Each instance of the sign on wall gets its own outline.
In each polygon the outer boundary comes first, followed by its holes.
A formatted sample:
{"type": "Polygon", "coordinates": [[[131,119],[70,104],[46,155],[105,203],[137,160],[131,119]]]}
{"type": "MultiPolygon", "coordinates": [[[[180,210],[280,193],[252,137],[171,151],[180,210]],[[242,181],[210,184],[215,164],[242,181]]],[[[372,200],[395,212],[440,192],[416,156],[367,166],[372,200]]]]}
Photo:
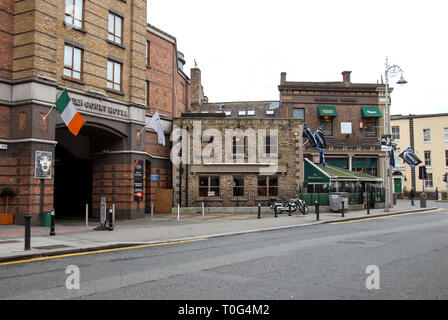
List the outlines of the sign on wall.
{"type": "Polygon", "coordinates": [[[143,197],[143,160],[135,160],[134,163],[134,200],[140,202],[138,201],[142,201],[143,197]]]}
{"type": "Polygon", "coordinates": [[[51,179],[52,167],[52,152],[44,151],[36,151],[35,156],[35,178],[38,179],[51,179]]]}

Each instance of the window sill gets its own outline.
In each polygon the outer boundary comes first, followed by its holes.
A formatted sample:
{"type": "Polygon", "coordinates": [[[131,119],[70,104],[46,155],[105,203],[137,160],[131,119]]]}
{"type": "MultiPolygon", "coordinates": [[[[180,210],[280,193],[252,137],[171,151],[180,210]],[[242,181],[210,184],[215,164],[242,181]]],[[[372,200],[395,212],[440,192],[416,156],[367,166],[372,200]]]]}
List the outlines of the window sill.
{"type": "Polygon", "coordinates": [[[230,199],[230,201],[237,202],[241,202],[248,201],[248,199],[242,196],[240,197],[235,197],[234,195],[234,197],[230,199]]]}
{"type": "Polygon", "coordinates": [[[222,203],[223,199],[215,196],[211,197],[200,197],[196,198],[196,201],[221,201],[222,203]]]}
{"type": "Polygon", "coordinates": [[[64,80],[65,80],[77,83],[78,84],[85,85],[86,83],[84,81],[73,78],[71,78],[67,76],[63,75],[62,78],[64,80]]]}
{"type": "Polygon", "coordinates": [[[108,39],[106,40],[107,42],[108,43],[118,47],[122,49],[126,49],[126,47],[116,42],[112,41],[108,39]]]}
{"type": "Polygon", "coordinates": [[[80,32],[85,34],[88,32],[83,28],[81,28],[71,24],[64,21],[63,24],[67,29],[72,29],[80,32]]]}
{"type": "Polygon", "coordinates": [[[125,96],[125,93],[121,91],[114,90],[109,88],[105,88],[106,91],[110,93],[116,94],[121,96],[125,96]]]}

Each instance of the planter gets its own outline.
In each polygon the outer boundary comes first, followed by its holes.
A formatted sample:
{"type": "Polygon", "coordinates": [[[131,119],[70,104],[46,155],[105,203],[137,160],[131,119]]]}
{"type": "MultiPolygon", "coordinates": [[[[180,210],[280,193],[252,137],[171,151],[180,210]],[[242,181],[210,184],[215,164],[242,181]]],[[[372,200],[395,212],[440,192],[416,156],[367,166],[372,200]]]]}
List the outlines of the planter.
{"type": "Polygon", "coordinates": [[[0,225],[12,225],[13,223],[13,214],[0,214],[0,225]]]}

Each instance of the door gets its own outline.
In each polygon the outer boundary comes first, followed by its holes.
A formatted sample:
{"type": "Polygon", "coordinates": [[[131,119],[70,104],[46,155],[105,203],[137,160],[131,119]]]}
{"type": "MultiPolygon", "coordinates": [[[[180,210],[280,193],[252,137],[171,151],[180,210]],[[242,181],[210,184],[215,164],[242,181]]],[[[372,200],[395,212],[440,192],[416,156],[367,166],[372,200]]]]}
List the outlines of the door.
{"type": "Polygon", "coordinates": [[[401,178],[394,178],[394,193],[402,193],[402,182],[401,178]]]}

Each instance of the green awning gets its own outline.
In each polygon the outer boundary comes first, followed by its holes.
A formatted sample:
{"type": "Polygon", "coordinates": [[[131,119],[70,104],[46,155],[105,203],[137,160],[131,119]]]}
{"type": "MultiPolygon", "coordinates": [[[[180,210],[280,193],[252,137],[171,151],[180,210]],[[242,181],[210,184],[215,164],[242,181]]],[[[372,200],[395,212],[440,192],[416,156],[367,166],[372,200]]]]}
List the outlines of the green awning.
{"type": "Polygon", "coordinates": [[[340,168],[334,167],[330,165],[323,166],[322,164],[315,164],[308,159],[305,158],[304,161],[304,180],[311,184],[328,183],[332,181],[347,181],[370,182],[380,182],[384,181],[381,178],[360,173],[340,168]]]}
{"type": "Polygon", "coordinates": [[[335,107],[336,106],[318,106],[318,115],[319,117],[328,116],[334,117],[338,115],[338,113],[335,107]]]}
{"type": "Polygon", "coordinates": [[[370,106],[372,107],[361,107],[361,115],[363,118],[368,117],[382,117],[382,114],[378,107],[370,106]]]}

